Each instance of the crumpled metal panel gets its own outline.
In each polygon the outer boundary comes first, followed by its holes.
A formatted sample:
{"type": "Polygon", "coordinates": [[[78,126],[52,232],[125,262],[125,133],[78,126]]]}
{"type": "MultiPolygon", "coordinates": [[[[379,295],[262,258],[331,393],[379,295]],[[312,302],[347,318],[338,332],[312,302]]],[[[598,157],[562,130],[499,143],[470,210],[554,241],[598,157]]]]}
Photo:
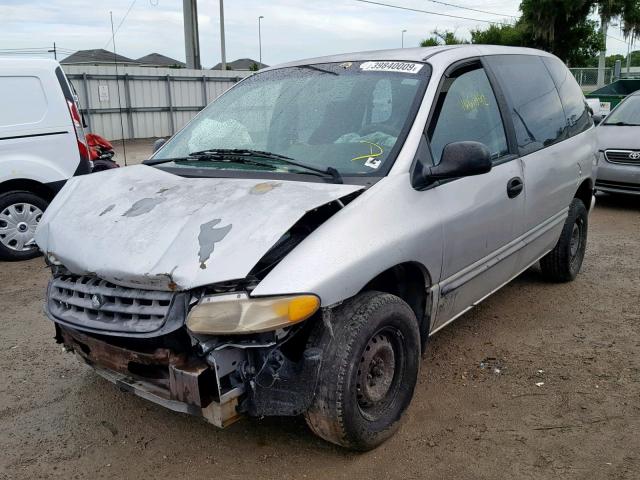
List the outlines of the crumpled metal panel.
{"type": "Polygon", "coordinates": [[[244,278],[258,261],[292,225],[308,211],[358,190],[361,186],[269,180],[208,178],[184,178],[148,166],[138,165],[70,179],[43,216],[35,236],[37,244],[47,254],[52,254],[75,275],[94,275],[119,285],[160,290],[183,290],[218,282],[244,278]]]}

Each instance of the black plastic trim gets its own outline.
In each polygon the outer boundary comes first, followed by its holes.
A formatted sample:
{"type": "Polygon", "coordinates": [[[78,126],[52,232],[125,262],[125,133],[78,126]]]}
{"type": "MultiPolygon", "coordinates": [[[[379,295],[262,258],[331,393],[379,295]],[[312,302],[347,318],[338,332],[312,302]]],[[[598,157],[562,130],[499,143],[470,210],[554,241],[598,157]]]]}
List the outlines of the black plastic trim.
{"type": "Polygon", "coordinates": [[[6,140],[17,139],[26,138],[39,137],[57,135],[65,134],[70,133],[67,131],[55,131],[57,132],[52,132],[36,134],[21,135],[15,136],[4,137],[0,137],[0,140],[6,140]]]}

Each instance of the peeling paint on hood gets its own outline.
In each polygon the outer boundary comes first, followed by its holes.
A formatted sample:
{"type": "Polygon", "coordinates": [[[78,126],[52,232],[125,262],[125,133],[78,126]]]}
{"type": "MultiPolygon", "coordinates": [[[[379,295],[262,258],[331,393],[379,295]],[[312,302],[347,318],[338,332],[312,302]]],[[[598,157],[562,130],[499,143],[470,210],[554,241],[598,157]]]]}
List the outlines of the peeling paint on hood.
{"type": "Polygon", "coordinates": [[[51,253],[72,272],[79,275],[94,274],[118,285],[164,290],[174,289],[183,290],[218,282],[244,278],[259,260],[304,213],[362,188],[358,186],[317,183],[218,178],[183,178],[148,166],[138,165],[70,179],[45,212],[35,235],[36,242],[46,254],[51,253]]]}

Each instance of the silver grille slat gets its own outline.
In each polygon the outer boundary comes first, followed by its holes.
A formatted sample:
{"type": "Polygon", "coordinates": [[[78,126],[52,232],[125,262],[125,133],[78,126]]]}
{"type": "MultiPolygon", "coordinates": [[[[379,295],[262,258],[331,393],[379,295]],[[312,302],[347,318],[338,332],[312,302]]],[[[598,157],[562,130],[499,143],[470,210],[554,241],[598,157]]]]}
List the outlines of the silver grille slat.
{"type": "Polygon", "coordinates": [[[175,294],[171,292],[157,291],[121,287],[96,277],[80,276],[54,277],[50,282],[48,304],[50,313],[56,318],[68,323],[91,329],[118,332],[146,333],[156,331],[164,325],[175,294]]]}
{"type": "Polygon", "coordinates": [[[640,150],[609,149],[604,151],[605,158],[608,162],[613,163],[631,165],[640,165],[640,150]],[[636,156],[639,158],[632,158],[630,156],[636,156]]]}

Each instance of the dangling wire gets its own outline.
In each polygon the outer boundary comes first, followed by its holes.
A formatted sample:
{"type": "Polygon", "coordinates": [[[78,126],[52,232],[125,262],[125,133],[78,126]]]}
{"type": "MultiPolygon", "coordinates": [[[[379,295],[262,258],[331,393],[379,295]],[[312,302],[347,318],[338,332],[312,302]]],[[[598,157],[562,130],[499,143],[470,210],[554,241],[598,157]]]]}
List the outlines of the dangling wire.
{"type": "Polygon", "coordinates": [[[127,167],[126,150],[122,110],[118,69],[116,48],[115,41],[115,34],[113,22],[113,16],[110,10],[111,27],[112,31],[112,37],[114,56],[114,62],[116,78],[118,101],[119,114],[121,127],[122,145],[123,149],[124,163],[127,167]]]}

